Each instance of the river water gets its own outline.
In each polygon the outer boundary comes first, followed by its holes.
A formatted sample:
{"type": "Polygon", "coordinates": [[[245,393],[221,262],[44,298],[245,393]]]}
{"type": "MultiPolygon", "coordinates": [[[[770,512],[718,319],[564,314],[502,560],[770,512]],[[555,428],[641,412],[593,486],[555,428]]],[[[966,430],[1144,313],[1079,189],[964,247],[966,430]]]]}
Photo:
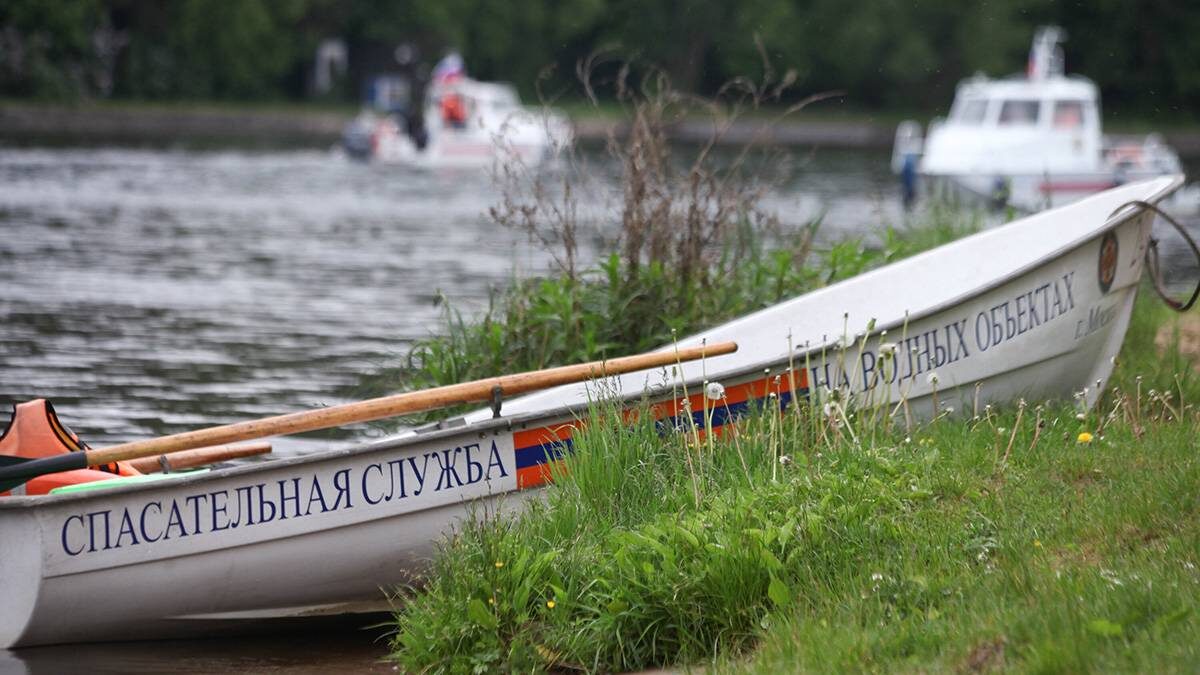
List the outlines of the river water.
{"type": "MultiPolygon", "coordinates": [[[[95,446],[351,401],[364,376],[396,363],[411,343],[438,329],[442,294],[469,314],[483,306],[490,290],[518,276],[542,273],[553,263],[551,257],[518,233],[496,225],[486,212],[503,197],[490,176],[480,173],[422,173],[357,163],[326,152],[0,146],[0,407],[39,396],[51,399],[65,422],[95,446]]],[[[0,667],[59,673],[86,652],[92,671],[337,670],[339,664],[367,670],[384,651],[373,636],[351,629],[305,638],[205,641],[0,653],[0,667]]],[[[788,229],[823,215],[822,236],[866,235],[903,220],[897,188],[881,152],[822,150],[796,154],[797,176],[767,200],[788,229]]],[[[275,455],[291,455],[378,433],[368,426],[275,441],[275,455]]],[[[600,213],[610,204],[603,181],[584,199],[600,213]]],[[[612,171],[600,152],[588,156],[599,176],[612,171]]],[[[596,255],[593,239],[583,241],[584,258],[596,255]]]]}
{"type": "MultiPolygon", "coordinates": [[[[353,162],[319,151],[264,152],[101,149],[8,148],[0,156],[0,406],[40,396],[52,400],[65,422],[95,446],[342,402],[352,395],[362,376],[396,364],[411,342],[436,331],[443,308],[436,303],[440,293],[467,313],[484,305],[490,288],[506,284],[513,276],[543,273],[553,261],[522,234],[496,225],[486,214],[502,195],[488,173],[420,173],[353,162]]],[[[882,156],[871,162],[850,153],[831,153],[800,168],[815,176],[803,189],[786,189],[770,197],[787,226],[796,227],[827,209],[827,230],[869,227],[881,213],[894,218],[899,212],[882,156]]],[[[335,432],[314,438],[277,440],[275,454],[291,454],[348,434],[335,432]]],[[[594,256],[592,239],[584,238],[583,256],[594,256]]],[[[608,200],[596,196],[589,207],[604,208],[608,200]]]]}

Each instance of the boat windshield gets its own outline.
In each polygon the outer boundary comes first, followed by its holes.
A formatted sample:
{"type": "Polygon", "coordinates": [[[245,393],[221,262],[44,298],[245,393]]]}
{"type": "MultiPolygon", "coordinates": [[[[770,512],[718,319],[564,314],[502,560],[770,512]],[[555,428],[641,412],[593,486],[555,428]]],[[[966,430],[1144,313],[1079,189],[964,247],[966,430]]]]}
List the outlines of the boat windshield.
{"type": "Polygon", "coordinates": [[[987,103],[986,99],[969,99],[959,106],[952,117],[953,121],[961,124],[972,125],[979,125],[983,123],[987,107],[987,103]]]}
{"type": "Polygon", "coordinates": [[[1054,103],[1053,124],[1055,128],[1076,128],[1083,125],[1083,117],[1084,105],[1082,101],[1076,100],[1061,100],[1054,103]]]}
{"type": "Polygon", "coordinates": [[[1037,124],[1039,105],[1038,100],[1007,100],[1002,103],[998,123],[1002,126],[1028,126],[1037,124]]]}

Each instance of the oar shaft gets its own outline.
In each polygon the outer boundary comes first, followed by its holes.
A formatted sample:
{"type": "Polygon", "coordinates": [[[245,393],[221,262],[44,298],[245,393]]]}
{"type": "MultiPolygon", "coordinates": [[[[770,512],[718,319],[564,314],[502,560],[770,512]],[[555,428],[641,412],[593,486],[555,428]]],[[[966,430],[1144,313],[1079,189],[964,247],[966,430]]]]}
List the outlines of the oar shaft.
{"type": "Polygon", "coordinates": [[[298,412],[127,443],[87,452],[89,466],[272,436],[300,433],[435,409],[459,404],[488,401],[497,386],[506,397],[539,389],[731,353],[737,350],[736,342],[727,342],[663,352],[637,355],[498,377],[333,406],[317,410],[298,412]]]}
{"type": "Polygon", "coordinates": [[[177,471],[245,457],[263,454],[271,452],[271,443],[267,441],[257,441],[249,443],[208,447],[128,460],[127,463],[142,473],[154,473],[168,471],[177,471]]]}

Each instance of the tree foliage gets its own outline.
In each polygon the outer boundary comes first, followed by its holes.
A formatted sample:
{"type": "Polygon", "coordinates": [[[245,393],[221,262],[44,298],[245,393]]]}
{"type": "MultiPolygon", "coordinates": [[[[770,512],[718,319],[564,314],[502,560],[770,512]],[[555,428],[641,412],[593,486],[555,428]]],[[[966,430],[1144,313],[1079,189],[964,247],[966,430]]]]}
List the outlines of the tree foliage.
{"type": "Polygon", "coordinates": [[[415,45],[426,68],[451,47],[462,51],[471,72],[480,78],[513,80],[530,94],[539,78],[552,71],[549,82],[564,87],[573,82],[576,63],[597,49],[605,47],[668,71],[679,88],[709,95],[734,75],[756,75],[761,65],[756,38],[777,66],[796,70],[805,91],[840,89],[856,106],[929,109],[948,104],[956,81],[979,70],[995,76],[1022,70],[1034,28],[1051,22],[1067,28],[1067,70],[1088,75],[1100,83],[1108,107],[1187,110],[1200,102],[1200,41],[1191,39],[1200,27],[1200,5],[1179,0],[1090,0],[1005,0],[986,2],[800,0],[510,0],[500,3],[477,0],[186,0],[164,3],[153,0],[8,0],[0,5],[0,95],[51,98],[102,96],[161,99],[302,99],[316,46],[324,38],[342,38],[350,47],[352,63],[372,52],[388,54],[401,42],[415,45]]]}

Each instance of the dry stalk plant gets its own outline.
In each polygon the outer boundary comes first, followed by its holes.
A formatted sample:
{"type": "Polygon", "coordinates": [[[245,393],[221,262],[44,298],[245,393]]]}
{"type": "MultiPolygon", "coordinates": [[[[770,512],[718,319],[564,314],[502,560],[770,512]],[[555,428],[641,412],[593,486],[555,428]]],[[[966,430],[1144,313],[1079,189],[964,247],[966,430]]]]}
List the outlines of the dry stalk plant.
{"type": "MultiPolygon", "coordinates": [[[[580,273],[579,243],[587,223],[596,227],[588,234],[619,254],[624,284],[635,284],[644,265],[660,264],[679,289],[706,289],[751,253],[752,237],[779,236],[779,218],[762,207],[763,197],[787,179],[791,165],[785,152],[770,145],[772,127],[812,102],[835,94],[818,95],[763,115],[766,106],[778,104],[797,79],[793,70],[777,76],[760,46],[764,69],[761,83],[744,77],[728,82],[711,100],[675,90],[664,70],[614,58],[610,52],[597,52],[577,65],[577,75],[586,98],[598,107],[603,88],[621,108],[625,121],[608,132],[605,145],[611,164],[594,168],[577,149],[562,149],[558,172],[535,171],[515,160],[503,164],[497,176],[502,198],[488,213],[495,223],[523,232],[552,256],[558,271],[573,281],[580,273]],[[699,143],[685,147],[669,142],[674,129],[699,137],[699,143]],[[593,212],[596,202],[609,203],[593,212]]],[[[795,248],[793,264],[803,265],[811,249],[811,229],[805,242],[795,248]]]]}

